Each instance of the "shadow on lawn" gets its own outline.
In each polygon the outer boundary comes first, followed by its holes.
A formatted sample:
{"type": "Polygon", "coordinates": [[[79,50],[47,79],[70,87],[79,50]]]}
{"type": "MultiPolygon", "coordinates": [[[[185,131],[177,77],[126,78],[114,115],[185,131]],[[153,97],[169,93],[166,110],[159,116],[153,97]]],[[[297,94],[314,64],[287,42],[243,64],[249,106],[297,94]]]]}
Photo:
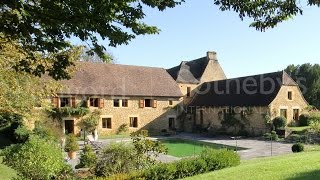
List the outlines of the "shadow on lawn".
{"type": "Polygon", "coordinates": [[[315,180],[320,179],[320,170],[314,170],[312,171],[301,173],[298,175],[294,177],[290,178],[286,178],[286,180],[315,180]]]}

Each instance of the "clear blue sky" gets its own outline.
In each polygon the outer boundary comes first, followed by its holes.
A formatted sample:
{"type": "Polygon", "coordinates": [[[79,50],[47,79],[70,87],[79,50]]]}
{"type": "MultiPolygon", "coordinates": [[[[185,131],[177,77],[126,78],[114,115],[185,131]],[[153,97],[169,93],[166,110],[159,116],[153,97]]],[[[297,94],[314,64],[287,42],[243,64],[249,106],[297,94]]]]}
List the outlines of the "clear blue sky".
{"type": "Polygon", "coordinates": [[[218,59],[228,78],[283,70],[289,64],[316,63],[320,63],[320,8],[312,7],[304,7],[304,15],[295,17],[293,19],[278,25],[276,28],[261,32],[249,27],[251,20],[241,21],[235,12],[222,12],[213,4],[212,0],[187,0],[187,2],[178,7],[161,12],[147,8],[145,22],[149,24],[154,25],[161,29],[160,34],[156,35],[140,36],[133,40],[127,45],[107,49],[117,58],[117,63],[122,64],[149,66],[169,68],[178,65],[183,60],[190,60],[205,56],[206,52],[211,50],[218,52],[218,59]]]}

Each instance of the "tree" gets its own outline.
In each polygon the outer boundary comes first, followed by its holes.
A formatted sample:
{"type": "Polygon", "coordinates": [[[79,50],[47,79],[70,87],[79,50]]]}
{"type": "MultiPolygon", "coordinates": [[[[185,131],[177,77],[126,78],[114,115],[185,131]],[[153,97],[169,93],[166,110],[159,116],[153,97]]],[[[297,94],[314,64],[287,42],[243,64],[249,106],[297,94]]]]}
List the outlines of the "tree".
{"type": "Polygon", "coordinates": [[[46,72],[55,79],[71,78],[68,76],[58,76],[53,72],[62,72],[66,67],[74,65],[69,60],[71,57],[69,51],[75,48],[68,41],[72,36],[86,42],[90,47],[89,54],[96,53],[106,61],[109,59],[103,52],[107,49],[98,43],[99,38],[109,41],[109,46],[115,47],[115,46],[127,43],[138,35],[155,34],[159,32],[158,27],[147,25],[141,21],[145,16],[143,11],[143,7],[148,6],[162,11],[168,8],[173,8],[184,0],[132,0],[128,1],[122,0],[117,1],[103,0],[98,1],[76,0],[61,1],[39,0],[26,0],[22,1],[0,1],[0,32],[11,41],[17,41],[21,47],[25,50],[26,56],[14,67],[19,71],[25,71],[40,76],[46,72]],[[39,63],[37,56],[39,52],[56,63],[51,67],[45,67],[43,63],[39,63]]]}
{"type": "MultiPolygon", "coordinates": [[[[214,4],[219,6],[220,10],[224,11],[231,10],[237,12],[242,21],[246,17],[253,18],[253,21],[250,26],[254,27],[258,30],[263,31],[269,28],[274,28],[277,24],[287,20],[299,14],[303,14],[303,10],[301,7],[302,2],[294,0],[214,0],[214,4]]],[[[320,0],[306,0],[306,3],[310,6],[320,6],[320,0]]]]}
{"type": "Polygon", "coordinates": [[[293,65],[289,65],[285,70],[299,85],[302,91],[305,98],[309,103],[311,105],[315,106],[316,108],[320,108],[320,65],[316,64],[312,65],[313,64],[305,63],[307,64],[297,65],[298,66],[293,65]]]}

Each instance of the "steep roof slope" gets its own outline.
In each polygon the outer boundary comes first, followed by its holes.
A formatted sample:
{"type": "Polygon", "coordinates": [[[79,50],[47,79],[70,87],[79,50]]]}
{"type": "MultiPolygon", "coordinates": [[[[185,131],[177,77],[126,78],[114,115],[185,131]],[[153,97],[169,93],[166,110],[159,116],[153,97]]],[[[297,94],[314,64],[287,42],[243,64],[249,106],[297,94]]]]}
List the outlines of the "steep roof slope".
{"type": "Polygon", "coordinates": [[[257,75],[224,80],[218,81],[208,82],[201,85],[200,89],[200,93],[196,94],[194,98],[190,104],[190,106],[265,106],[269,105],[272,101],[277,95],[282,85],[293,86],[297,86],[297,83],[284,71],[277,72],[257,75]]]}
{"type": "Polygon", "coordinates": [[[164,97],[181,97],[182,95],[177,84],[164,68],[145,67],[139,66],[122,65],[99,63],[93,63],[81,62],[79,65],[79,69],[70,80],[65,80],[61,81],[65,88],[58,94],[75,94],[98,95],[130,96],[141,96],[164,97]]]}
{"type": "Polygon", "coordinates": [[[170,75],[179,83],[185,83],[196,84],[200,83],[200,79],[205,70],[206,67],[209,61],[206,56],[198,59],[190,61],[182,61],[180,65],[169,69],[167,70],[170,75]]]}

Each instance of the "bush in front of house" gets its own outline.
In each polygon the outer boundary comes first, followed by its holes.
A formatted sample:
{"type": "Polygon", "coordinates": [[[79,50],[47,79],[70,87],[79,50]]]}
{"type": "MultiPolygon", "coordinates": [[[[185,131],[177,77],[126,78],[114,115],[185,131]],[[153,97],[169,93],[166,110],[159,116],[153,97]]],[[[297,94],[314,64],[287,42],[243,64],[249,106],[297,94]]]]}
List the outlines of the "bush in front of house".
{"type": "Polygon", "coordinates": [[[292,148],[292,152],[296,153],[304,151],[304,145],[300,143],[297,143],[293,145],[292,148]]]}
{"type": "Polygon", "coordinates": [[[20,125],[14,132],[15,138],[17,143],[23,143],[27,141],[32,132],[32,131],[27,128],[26,126],[22,125],[20,125]]]}
{"type": "Polygon", "coordinates": [[[2,152],[4,157],[3,160],[4,164],[16,170],[19,176],[23,179],[58,179],[63,176],[67,176],[70,172],[71,167],[65,164],[61,150],[61,148],[55,143],[51,141],[48,141],[37,136],[30,136],[28,140],[23,144],[19,144],[13,145],[9,147],[2,152]]]}
{"type": "Polygon", "coordinates": [[[74,134],[69,134],[66,139],[65,146],[64,148],[66,152],[74,152],[79,150],[79,145],[76,138],[74,134]]]}
{"type": "Polygon", "coordinates": [[[90,145],[85,145],[80,155],[80,162],[77,166],[76,164],[76,169],[81,168],[90,168],[94,167],[97,161],[97,158],[96,153],[95,153],[90,145]]]}
{"type": "Polygon", "coordinates": [[[277,117],[275,117],[272,122],[274,127],[275,127],[276,130],[280,129],[285,127],[287,123],[287,119],[285,117],[281,116],[277,117]]]}
{"type": "Polygon", "coordinates": [[[271,131],[271,133],[265,133],[263,136],[265,140],[271,140],[278,141],[279,139],[278,134],[277,136],[276,131],[271,131]]]}
{"type": "Polygon", "coordinates": [[[205,149],[199,156],[207,162],[207,165],[208,171],[212,171],[225,168],[228,167],[236,166],[240,164],[240,156],[236,153],[232,151],[225,149],[221,150],[209,149],[205,149]]]}
{"type": "Polygon", "coordinates": [[[301,114],[299,117],[299,126],[309,126],[310,124],[310,115],[306,114],[301,114]]]}

